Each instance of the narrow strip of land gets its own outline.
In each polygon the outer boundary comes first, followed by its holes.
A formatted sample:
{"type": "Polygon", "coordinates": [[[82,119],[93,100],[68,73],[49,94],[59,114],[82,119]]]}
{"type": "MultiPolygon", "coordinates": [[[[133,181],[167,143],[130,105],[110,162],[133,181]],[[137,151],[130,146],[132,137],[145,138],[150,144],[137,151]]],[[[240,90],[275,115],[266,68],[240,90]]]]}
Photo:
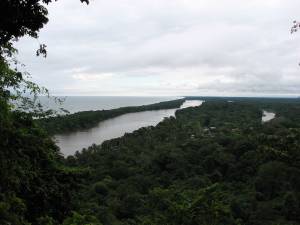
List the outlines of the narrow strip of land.
{"type": "Polygon", "coordinates": [[[185,101],[184,97],[181,99],[163,102],[147,105],[139,106],[123,107],[115,109],[108,110],[86,111],[78,112],[73,114],[61,115],[55,117],[45,118],[38,121],[39,125],[45,129],[50,135],[60,134],[68,132],[78,131],[79,130],[91,128],[97,125],[99,122],[129,113],[138,112],[157,110],[168,109],[172,109],[179,108],[185,101]]]}

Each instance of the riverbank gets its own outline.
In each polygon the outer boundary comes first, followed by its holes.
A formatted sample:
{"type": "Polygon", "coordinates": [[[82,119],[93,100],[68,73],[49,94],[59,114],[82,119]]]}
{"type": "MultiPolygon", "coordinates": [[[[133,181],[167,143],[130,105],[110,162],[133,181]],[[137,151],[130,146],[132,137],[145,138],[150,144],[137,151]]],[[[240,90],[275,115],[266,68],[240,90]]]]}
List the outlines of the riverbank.
{"type": "Polygon", "coordinates": [[[143,128],[118,138],[106,141],[101,145],[94,145],[85,150],[66,158],[67,165],[77,168],[88,168],[89,174],[80,184],[81,190],[77,192],[73,199],[79,214],[90,216],[96,216],[102,224],[184,224],[188,225],[197,224],[232,224],[252,225],[257,224],[271,225],[275,224],[296,225],[300,224],[297,212],[299,211],[299,184],[300,154],[299,150],[300,124],[300,104],[274,103],[259,100],[255,102],[230,102],[226,101],[207,101],[200,107],[177,110],[176,116],[164,120],[155,127],[143,128]],[[276,112],[276,117],[267,123],[261,123],[262,105],[268,110],[276,112]]]}
{"type": "Polygon", "coordinates": [[[184,97],[181,99],[175,100],[140,106],[124,107],[108,110],[84,111],[71,114],[63,115],[59,115],[59,116],[41,119],[37,121],[39,125],[43,128],[51,135],[60,134],[64,133],[77,131],[94,127],[100,122],[109,119],[122,115],[129,113],[148,111],[157,110],[168,109],[172,109],[179,108],[185,101],[184,97]]]}
{"type": "Polygon", "coordinates": [[[112,118],[100,122],[95,126],[91,128],[72,132],[68,132],[63,134],[55,135],[54,137],[57,144],[60,148],[62,153],[66,156],[70,155],[74,155],[76,151],[80,151],[84,148],[87,148],[93,144],[99,145],[108,140],[121,137],[127,133],[130,133],[143,127],[155,126],[166,118],[175,117],[176,110],[186,108],[198,106],[202,104],[202,101],[185,101],[179,108],[171,109],[153,110],[140,112],[128,113],[112,118]]]}

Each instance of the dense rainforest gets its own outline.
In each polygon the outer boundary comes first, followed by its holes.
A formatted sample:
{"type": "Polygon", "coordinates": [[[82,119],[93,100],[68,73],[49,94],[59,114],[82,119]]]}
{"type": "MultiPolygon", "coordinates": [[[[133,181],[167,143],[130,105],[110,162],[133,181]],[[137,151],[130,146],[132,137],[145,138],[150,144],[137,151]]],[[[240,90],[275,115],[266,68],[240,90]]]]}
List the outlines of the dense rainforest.
{"type": "Polygon", "coordinates": [[[104,142],[101,146],[93,145],[88,149],[66,159],[66,165],[79,168],[89,168],[90,172],[82,181],[82,188],[74,199],[74,210],[83,215],[95,216],[103,224],[167,224],[231,225],[235,224],[258,225],[289,225],[300,224],[300,141],[299,116],[300,102],[296,100],[273,100],[259,99],[227,101],[215,98],[207,100],[199,107],[178,110],[175,117],[168,118],[155,127],[142,128],[123,137],[104,142]],[[267,106],[276,112],[276,118],[266,123],[261,123],[262,109],[267,106]]]}
{"type": "Polygon", "coordinates": [[[10,131],[13,138],[6,137],[6,140],[15,140],[15,144],[6,144],[7,152],[1,152],[2,166],[1,183],[2,197],[0,212],[1,224],[79,224],[113,224],[164,224],[168,225],[187,224],[212,225],[226,224],[289,225],[300,224],[300,156],[299,147],[300,127],[300,103],[298,99],[218,98],[187,97],[187,99],[202,99],[206,102],[201,106],[178,110],[175,116],[164,120],[155,127],[145,127],[119,138],[107,141],[98,146],[94,145],[73,156],[65,158],[61,157],[57,148],[43,129],[25,113],[11,111],[10,116],[15,116],[14,123],[9,125],[17,132],[10,131]],[[266,123],[262,123],[261,118],[263,109],[275,112],[276,118],[266,123]],[[22,127],[22,132],[18,131],[17,126],[22,127]]]}
{"type": "MultiPolygon", "coordinates": [[[[0,0],[0,7],[0,225],[32,225],[75,224],[67,221],[74,217],[72,213],[74,192],[79,188],[80,180],[88,171],[81,169],[67,167],[57,147],[47,133],[37,125],[33,118],[48,116],[50,112],[45,112],[36,100],[37,95],[48,94],[48,90],[32,82],[22,63],[17,60],[17,54],[18,50],[14,47],[14,43],[23,36],[38,37],[39,30],[48,22],[47,4],[51,4],[51,0],[0,0]],[[20,103],[17,107],[13,102],[20,103]]],[[[46,44],[41,44],[36,52],[37,55],[46,55],[46,44]]],[[[94,219],[89,217],[86,222],[94,219]]]]}
{"type": "Polygon", "coordinates": [[[84,111],[71,114],[58,115],[54,117],[43,118],[37,121],[41,127],[45,129],[50,135],[79,130],[82,129],[87,129],[96,126],[99,122],[119,116],[128,113],[147,111],[152,110],[173,109],[178,108],[184,103],[185,99],[184,98],[176,100],[168,101],[147,105],[139,106],[123,107],[115,109],[109,110],[84,111]]]}
{"type": "MultiPolygon", "coordinates": [[[[89,126],[124,111],[85,113],[60,117],[53,119],[64,125],[58,128],[51,127],[51,123],[41,123],[35,118],[48,117],[51,112],[44,112],[35,100],[39,94],[48,94],[47,90],[31,82],[25,73],[18,70],[21,66],[16,57],[15,41],[24,36],[37,38],[40,30],[48,21],[47,7],[51,0],[0,0],[0,225],[7,225],[141,225],[300,225],[300,106],[299,99],[213,98],[199,98],[205,100],[203,106],[178,110],[175,116],[164,120],[155,127],[145,127],[125,136],[105,142],[101,145],[95,145],[75,155],[64,158],[48,133],[61,132],[67,126],[79,122],[83,126],[89,126]],[[276,118],[266,123],[261,123],[262,109],[276,112],[276,118]],[[11,102],[15,101],[23,102],[18,108],[11,102]],[[33,98],[26,97],[23,93],[32,95],[33,98]]],[[[37,55],[47,56],[46,45],[42,43],[36,52],[37,55]]],[[[186,99],[200,99],[197,97],[190,97],[186,99]]]]}

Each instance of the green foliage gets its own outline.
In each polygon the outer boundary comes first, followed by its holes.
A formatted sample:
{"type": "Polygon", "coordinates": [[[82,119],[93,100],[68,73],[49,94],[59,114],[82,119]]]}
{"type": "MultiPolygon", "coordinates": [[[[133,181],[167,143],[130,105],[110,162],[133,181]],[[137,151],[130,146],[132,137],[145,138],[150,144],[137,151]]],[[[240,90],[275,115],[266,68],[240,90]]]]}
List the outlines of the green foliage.
{"type": "Polygon", "coordinates": [[[259,192],[264,196],[262,197],[266,200],[272,199],[279,195],[287,189],[286,185],[289,185],[287,180],[288,176],[286,169],[289,167],[281,162],[272,161],[262,165],[258,168],[258,172],[257,177],[255,181],[255,185],[257,192],[259,192]]]}
{"type": "Polygon", "coordinates": [[[2,117],[0,129],[0,193],[1,215],[4,215],[0,219],[1,223],[22,224],[27,221],[33,224],[42,224],[38,222],[43,217],[48,216],[53,218],[53,220],[59,221],[63,219],[72,206],[70,201],[74,190],[77,185],[77,177],[81,174],[74,172],[70,173],[64,166],[59,152],[53,141],[39,128],[35,125],[30,115],[25,113],[8,111],[1,108],[0,113],[2,117]]]}
{"type": "Polygon", "coordinates": [[[56,134],[60,133],[73,131],[90,128],[98,124],[98,123],[107,119],[113,118],[127,113],[140,112],[145,111],[167,109],[173,109],[178,108],[182,105],[185,100],[183,98],[178,100],[168,101],[147,105],[132,107],[125,107],[109,110],[87,111],[83,111],[72,114],[63,115],[59,115],[55,117],[42,118],[38,121],[40,126],[47,130],[49,134],[56,134]]]}
{"type": "Polygon", "coordinates": [[[66,163],[73,166],[91,168],[90,176],[86,178],[76,202],[76,208],[81,214],[95,216],[104,224],[123,224],[210,225],[230,224],[249,225],[300,224],[299,212],[300,182],[300,154],[299,150],[300,131],[297,127],[298,114],[294,115],[292,128],[278,117],[267,123],[261,123],[262,109],[267,106],[274,111],[283,107],[285,112],[281,111],[282,115],[288,115],[300,105],[297,101],[287,103],[282,100],[256,100],[243,99],[236,102],[229,102],[215,99],[206,101],[202,106],[177,111],[176,118],[166,119],[155,127],[144,128],[120,138],[105,142],[100,146],[93,145],[88,149],[67,159],[66,163]]]}
{"type": "Polygon", "coordinates": [[[19,72],[16,68],[20,65],[15,58],[16,50],[12,47],[10,42],[12,37],[17,37],[37,31],[39,30],[34,24],[35,13],[44,13],[42,8],[36,10],[35,6],[41,7],[37,1],[5,1],[0,2],[0,109],[0,224],[7,225],[55,225],[62,221],[67,215],[72,207],[71,199],[81,173],[78,169],[72,172],[63,164],[63,159],[58,150],[58,148],[47,134],[40,128],[36,124],[33,118],[50,114],[42,110],[41,105],[35,100],[38,94],[47,93],[46,89],[42,88],[28,80],[28,74],[19,72]],[[3,18],[5,10],[11,14],[7,17],[3,18]],[[35,4],[34,8],[27,8],[26,7],[35,4]],[[32,27],[27,27],[26,23],[31,23],[32,27]],[[25,96],[29,93],[33,99],[25,96]],[[11,23],[19,27],[15,29],[11,23]],[[31,12],[28,15],[26,10],[31,12]]]}
{"type": "Polygon", "coordinates": [[[100,195],[105,195],[103,196],[107,195],[108,191],[108,189],[107,185],[103,182],[98,182],[94,185],[94,189],[96,193],[100,195]]]}
{"type": "MultiPolygon", "coordinates": [[[[48,12],[46,6],[53,1],[51,0],[34,0],[36,1],[28,0],[21,0],[23,1],[15,0],[1,0],[0,5],[0,55],[2,55],[3,51],[12,45],[12,40],[20,38],[26,35],[28,35],[34,38],[38,38],[38,33],[43,26],[48,22],[48,12]]],[[[38,52],[39,53],[43,53],[43,44],[38,52]]],[[[82,2],[86,2],[88,5],[89,1],[87,0],[80,0],[82,2]]]]}
{"type": "Polygon", "coordinates": [[[82,215],[76,212],[73,212],[71,217],[66,218],[64,221],[62,225],[102,225],[102,223],[101,223],[93,216],[82,215]]]}
{"type": "MultiPolygon", "coordinates": [[[[60,154],[58,148],[44,130],[39,127],[33,118],[49,116],[52,112],[44,112],[36,97],[40,94],[48,94],[47,90],[30,82],[28,73],[22,73],[17,69],[20,65],[15,56],[17,50],[13,48],[13,41],[26,35],[37,38],[39,30],[48,22],[47,5],[53,0],[0,0],[0,224],[7,225],[121,225],[161,225],[243,225],[300,225],[300,142],[300,105],[298,100],[241,98],[201,98],[207,102],[202,106],[178,111],[175,118],[166,119],[156,127],[143,128],[121,138],[105,142],[100,146],[94,146],[65,160],[60,154]],[[265,124],[261,123],[262,109],[276,111],[276,118],[265,124]],[[23,96],[29,93],[34,99],[23,96]]],[[[138,107],[128,107],[107,111],[85,112],[41,120],[39,124],[50,129],[50,133],[67,131],[90,127],[103,120],[130,112],[174,108],[178,108],[184,99],[170,102],[138,107]]],[[[46,56],[46,45],[42,43],[36,53],[46,56]]]]}

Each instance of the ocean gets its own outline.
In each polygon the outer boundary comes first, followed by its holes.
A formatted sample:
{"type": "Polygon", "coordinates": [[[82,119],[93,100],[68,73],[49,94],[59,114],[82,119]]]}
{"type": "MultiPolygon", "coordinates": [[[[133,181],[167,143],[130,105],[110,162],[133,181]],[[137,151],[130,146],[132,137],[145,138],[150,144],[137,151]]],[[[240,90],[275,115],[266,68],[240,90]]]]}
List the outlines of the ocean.
{"type": "Polygon", "coordinates": [[[174,100],[182,97],[156,97],[158,96],[153,97],[125,96],[68,96],[66,97],[59,97],[65,100],[62,105],[57,105],[54,101],[49,99],[45,97],[40,97],[40,99],[46,110],[47,109],[54,109],[56,110],[61,107],[67,110],[71,113],[82,111],[97,110],[105,110],[129,106],[138,106],[151,104],[160,102],[174,100]]]}

